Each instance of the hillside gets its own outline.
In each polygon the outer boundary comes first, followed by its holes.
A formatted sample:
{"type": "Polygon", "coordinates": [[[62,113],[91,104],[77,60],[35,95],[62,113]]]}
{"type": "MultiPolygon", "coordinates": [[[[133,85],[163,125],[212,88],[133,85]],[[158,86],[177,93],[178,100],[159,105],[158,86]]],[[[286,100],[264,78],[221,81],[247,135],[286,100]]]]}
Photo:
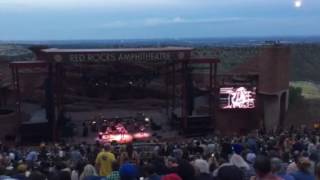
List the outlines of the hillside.
{"type": "Polygon", "coordinates": [[[6,85],[10,84],[12,80],[11,75],[11,71],[8,65],[8,62],[15,61],[23,61],[32,60],[33,56],[34,57],[31,51],[21,46],[17,45],[0,45],[0,87],[6,85]]]}
{"type": "Polygon", "coordinates": [[[311,81],[315,82],[320,83],[320,44],[298,44],[300,45],[296,45],[292,46],[292,51],[291,72],[291,77],[292,81],[311,81]]]}
{"type": "MultiPolygon", "coordinates": [[[[290,64],[290,75],[292,81],[310,81],[320,83],[320,44],[293,44],[288,46],[292,47],[291,48],[291,56],[292,56],[290,64]]],[[[257,55],[260,50],[259,46],[254,46],[250,47],[218,47],[213,48],[211,47],[197,48],[194,56],[215,57],[220,58],[221,62],[219,69],[220,72],[226,72],[230,69],[236,65],[241,63],[257,55]]]]}
{"type": "MultiPolygon", "coordinates": [[[[292,44],[290,46],[292,51],[291,68],[291,81],[310,81],[320,83],[320,44],[292,44]]],[[[230,69],[236,65],[241,63],[257,55],[260,50],[259,46],[255,46],[247,47],[249,46],[239,47],[224,47],[198,46],[193,54],[193,55],[199,57],[199,56],[206,57],[217,57],[221,59],[221,63],[219,67],[219,72],[226,72],[230,69]]],[[[27,49],[22,46],[16,45],[0,45],[0,61],[28,60],[33,59],[33,54],[27,49]]]]}
{"type": "Polygon", "coordinates": [[[31,60],[33,57],[33,55],[31,51],[22,46],[18,45],[0,45],[0,60],[3,61],[15,61],[19,60],[22,61],[27,60],[31,60]]]}

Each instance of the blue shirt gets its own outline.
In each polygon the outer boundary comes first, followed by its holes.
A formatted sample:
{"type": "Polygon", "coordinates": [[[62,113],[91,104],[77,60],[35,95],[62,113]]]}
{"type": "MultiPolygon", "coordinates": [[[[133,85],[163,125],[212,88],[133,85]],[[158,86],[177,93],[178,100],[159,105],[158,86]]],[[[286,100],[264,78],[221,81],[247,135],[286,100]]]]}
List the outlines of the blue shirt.
{"type": "Polygon", "coordinates": [[[295,178],[291,175],[284,173],[278,173],[277,175],[283,179],[284,180],[295,180],[295,178]]]}
{"type": "Polygon", "coordinates": [[[107,177],[99,176],[88,176],[83,179],[85,180],[105,180],[106,178],[107,177]]]}
{"type": "Polygon", "coordinates": [[[238,144],[232,144],[233,149],[236,154],[242,154],[240,153],[244,150],[243,149],[242,145],[238,144]]]}
{"type": "Polygon", "coordinates": [[[28,153],[25,160],[28,161],[32,161],[33,162],[37,161],[38,157],[38,153],[34,151],[32,151],[28,153]]]}
{"type": "Polygon", "coordinates": [[[301,171],[297,171],[297,172],[291,174],[294,178],[296,180],[316,180],[314,176],[308,173],[306,173],[301,171]]]}
{"type": "Polygon", "coordinates": [[[157,175],[151,175],[151,177],[150,175],[148,179],[151,180],[161,180],[161,176],[157,175]]]}

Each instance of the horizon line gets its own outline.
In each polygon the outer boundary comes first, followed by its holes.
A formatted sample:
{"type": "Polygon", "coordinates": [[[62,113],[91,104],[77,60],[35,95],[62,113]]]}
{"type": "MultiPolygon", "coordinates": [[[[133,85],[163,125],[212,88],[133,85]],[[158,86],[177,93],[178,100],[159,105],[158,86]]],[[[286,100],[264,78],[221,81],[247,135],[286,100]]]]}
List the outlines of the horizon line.
{"type": "Polygon", "coordinates": [[[1,40],[0,38],[0,43],[7,42],[49,42],[68,41],[132,41],[151,40],[187,40],[206,39],[239,39],[256,38],[260,39],[267,38],[265,39],[272,38],[281,38],[279,39],[288,38],[320,38],[320,35],[289,35],[285,36],[279,35],[273,35],[261,36],[257,35],[259,36],[233,36],[213,37],[179,37],[177,38],[173,37],[169,37],[149,38],[121,38],[123,39],[117,38],[113,38],[115,39],[109,38],[102,38],[98,39],[96,38],[88,39],[90,38],[86,38],[80,39],[82,38],[76,39],[51,39],[44,40],[46,39],[39,40],[35,39],[25,40],[19,39],[21,40],[1,40]]]}

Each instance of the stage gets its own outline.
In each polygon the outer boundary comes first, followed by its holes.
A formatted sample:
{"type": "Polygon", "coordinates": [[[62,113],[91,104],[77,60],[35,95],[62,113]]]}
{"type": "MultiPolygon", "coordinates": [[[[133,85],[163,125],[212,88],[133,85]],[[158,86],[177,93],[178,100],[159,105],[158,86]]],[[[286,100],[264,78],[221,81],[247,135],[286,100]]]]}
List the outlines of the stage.
{"type": "Polygon", "coordinates": [[[130,143],[134,141],[144,141],[149,140],[152,136],[152,131],[151,124],[155,123],[151,117],[147,116],[143,113],[137,113],[135,116],[121,117],[118,116],[114,118],[107,118],[102,115],[96,117],[90,121],[86,122],[86,124],[91,131],[97,131],[97,135],[96,140],[101,143],[114,143],[123,144],[130,143]]]}

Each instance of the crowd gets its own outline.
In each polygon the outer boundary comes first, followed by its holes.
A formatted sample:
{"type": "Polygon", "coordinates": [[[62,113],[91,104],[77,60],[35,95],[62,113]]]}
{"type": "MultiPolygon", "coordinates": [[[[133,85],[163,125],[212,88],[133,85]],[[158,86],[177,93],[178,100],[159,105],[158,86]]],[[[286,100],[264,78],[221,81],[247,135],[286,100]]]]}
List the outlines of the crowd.
{"type": "Polygon", "coordinates": [[[0,180],[7,179],[30,180],[142,180],[320,180],[320,138],[317,131],[306,130],[296,131],[291,130],[275,134],[265,134],[257,132],[251,133],[245,136],[235,136],[223,137],[218,135],[204,138],[183,139],[177,142],[162,142],[154,140],[148,144],[148,148],[134,144],[121,145],[115,144],[88,144],[84,143],[76,144],[61,143],[52,145],[43,143],[39,146],[33,147],[20,147],[8,146],[0,143],[0,180]]]}

